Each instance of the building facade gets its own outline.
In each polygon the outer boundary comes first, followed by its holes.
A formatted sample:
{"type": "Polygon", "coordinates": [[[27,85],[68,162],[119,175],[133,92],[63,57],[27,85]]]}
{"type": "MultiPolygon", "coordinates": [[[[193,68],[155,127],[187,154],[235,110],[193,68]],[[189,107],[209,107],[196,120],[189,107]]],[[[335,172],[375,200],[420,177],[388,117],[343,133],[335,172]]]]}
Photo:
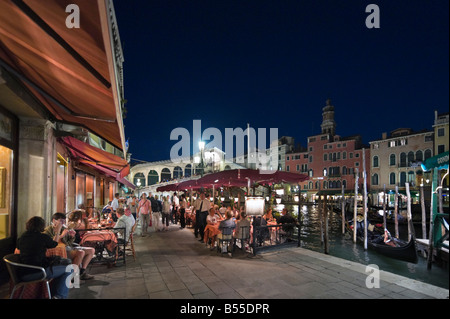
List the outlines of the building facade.
{"type": "MultiPolygon", "coordinates": [[[[313,200],[315,195],[320,192],[328,194],[341,194],[343,186],[345,193],[353,192],[355,187],[356,176],[358,176],[358,186],[361,192],[363,185],[364,158],[366,173],[370,172],[369,147],[364,147],[360,136],[358,135],[347,137],[342,137],[336,134],[336,124],[334,118],[334,107],[328,99],[326,105],[322,110],[322,114],[323,120],[321,126],[321,134],[310,136],[307,139],[307,146],[305,150],[300,152],[294,152],[286,154],[285,163],[286,171],[308,174],[309,180],[300,184],[301,191],[308,200],[313,200]]],[[[368,189],[370,186],[370,181],[368,177],[366,180],[368,189]]]]}
{"type": "MultiPolygon", "coordinates": [[[[383,132],[381,140],[370,141],[371,159],[371,169],[370,173],[372,186],[371,191],[374,195],[384,191],[393,191],[397,185],[400,192],[405,192],[405,183],[409,183],[411,190],[417,191],[421,184],[427,184],[428,177],[423,172],[420,167],[420,163],[433,156],[434,142],[434,135],[433,131],[427,131],[415,132],[409,128],[400,128],[393,131],[388,134],[383,132]]],[[[374,196],[375,204],[377,203],[376,197],[374,196]]]]}
{"type": "MultiPolygon", "coordinates": [[[[124,108],[122,68],[123,58],[112,1],[87,1],[78,4],[83,23],[76,29],[69,29],[65,23],[66,11],[59,1],[51,1],[25,3],[0,0],[0,44],[0,148],[0,257],[14,251],[16,241],[25,229],[25,223],[31,216],[40,216],[49,223],[54,212],[68,212],[81,205],[88,207],[102,207],[122,186],[134,187],[125,178],[129,171],[129,166],[126,160],[125,137],[122,116],[124,108]]],[[[7,277],[3,262],[0,262],[0,281],[7,277]]]]}

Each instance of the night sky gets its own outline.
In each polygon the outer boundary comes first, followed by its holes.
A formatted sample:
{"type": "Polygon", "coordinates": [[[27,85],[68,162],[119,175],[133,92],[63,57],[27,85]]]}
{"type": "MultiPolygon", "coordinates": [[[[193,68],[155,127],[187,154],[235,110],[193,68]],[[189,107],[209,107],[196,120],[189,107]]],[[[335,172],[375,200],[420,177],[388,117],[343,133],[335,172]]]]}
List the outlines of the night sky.
{"type": "Polygon", "coordinates": [[[225,128],[246,128],[248,123],[254,128],[278,128],[278,136],[293,136],[296,142],[306,147],[307,137],[321,132],[322,110],[328,97],[335,107],[336,133],[342,136],[361,134],[365,143],[381,138],[382,132],[389,132],[400,127],[408,127],[419,130],[432,128],[435,109],[440,113],[449,111],[449,0],[393,1],[329,0],[193,0],[115,0],[114,4],[125,57],[124,68],[126,107],[125,132],[133,159],[145,162],[170,159],[170,150],[177,141],[170,141],[170,132],[177,127],[185,128],[192,134],[193,119],[201,120],[202,128],[215,127],[224,132],[225,128]],[[371,13],[366,13],[366,6],[372,3],[377,4],[380,10],[380,28],[366,28],[366,19],[371,13]]]}

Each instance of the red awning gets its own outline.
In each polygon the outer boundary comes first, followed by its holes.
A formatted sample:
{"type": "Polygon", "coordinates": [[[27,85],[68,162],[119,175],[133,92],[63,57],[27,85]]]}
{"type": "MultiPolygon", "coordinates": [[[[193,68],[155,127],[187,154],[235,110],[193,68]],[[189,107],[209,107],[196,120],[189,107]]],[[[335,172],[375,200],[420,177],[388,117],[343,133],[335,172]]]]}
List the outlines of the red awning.
{"type": "Polygon", "coordinates": [[[110,153],[106,152],[72,137],[64,137],[60,139],[61,143],[65,145],[69,150],[73,159],[85,165],[95,168],[106,175],[114,178],[119,181],[130,173],[130,168],[129,164],[125,159],[110,153]]]}
{"type": "Polygon", "coordinates": [[[0,65],[19,78],[53,116],[56,120],[85,127],[118,148],[124,150],[125,141],[121,105],[121,96],[117,75],[121,71],[116,69],[113,45],[111,39],[115,38],[109,25],[109,1],[99,0],[0,0],[0,65]],[[71,4],[75,4],[79,7],[80,17],[80,28],[67,28],[66,19],[69,15],[65,9],[71,4]]]}

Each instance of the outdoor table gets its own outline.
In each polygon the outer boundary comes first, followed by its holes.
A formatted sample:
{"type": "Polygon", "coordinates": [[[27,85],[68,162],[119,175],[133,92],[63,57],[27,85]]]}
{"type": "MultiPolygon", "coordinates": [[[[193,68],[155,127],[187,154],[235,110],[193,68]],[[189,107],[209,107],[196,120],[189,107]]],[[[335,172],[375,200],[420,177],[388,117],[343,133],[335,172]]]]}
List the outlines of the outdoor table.
{"type": "Polygon", "coordinates": [[[82,237],[80,242],[80,246],[90,246],[92,245],[88,243],[95,242],[102,242],[105,244],[105,248],[110,251],[114,251],[116,249],[117,245],[117,238],[115,233],[107,229],[103,230],[104,229],[94,229],[92,230],[84,231],[83,237],[82,237]]]}
{"type": "MultiPolygon", "coordinates": [[[[95,258],[92,262],[103,261],[103,252],[105,248],[109,254],[115,253],[114,263],[118,258],[118,241],[117,236],[115,231],[123,230],[125,232],[125,228],[115,228],[107,227],[105,228],[99,228],[86,230],[82,230],[83,234],[80,242],[80,246],[91,247],[95,248],[95,258]]],[[[123,252],[125,252],[126,242],[123,242],[123,252]]],[[[123,253],[123,260],[125,263],[125,253],[123,253]]]]}

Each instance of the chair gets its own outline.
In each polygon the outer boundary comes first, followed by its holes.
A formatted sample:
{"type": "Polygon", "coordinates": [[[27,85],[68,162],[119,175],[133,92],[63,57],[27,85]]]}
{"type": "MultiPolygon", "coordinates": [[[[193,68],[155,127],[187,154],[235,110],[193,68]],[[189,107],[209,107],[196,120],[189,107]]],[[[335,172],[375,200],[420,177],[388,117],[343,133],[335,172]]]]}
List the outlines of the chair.
{"type": "Polygon", "coordinates": [[[228,248],[230,245],[233,239],[233,227],[223,227],[221,233],[217,237],[218,242],[217,249],[218,252],[221,252],[221,256],[223,253],[229,253],[232,258],[232,250],[228,252],[228,248]],[[223,245],[227,244],[226,245],[226,246],[223,245]]]}
{"type": "Polygon", "coordinates": [[[247,241],[248,243],[250,240],[250,226],[240,226],[239,232],[237,237],[234,237],[233,252],[234,252],[236,246],[236,242],[239,240],[241,244],[241,250],[245,251],[245,247],[244,243],[247,241]]]}
{"type": "Polygon", "coordinates": [[[4,260],[13,284],[13,288],[9,298],[12,299],[17,288],[23,287],[19,297],[21,299],[26,285],[41,282],[45,282],[49,298],[51,300],[51,295],[49,283],[50,279],[45,278],[47,277],[44,267],[42,267],[24,264],[20,262],[20,255],[16,254],[10,254],[3,257],[3,261],[4,260]],[[30,278],[27,281],[19,276],[19,269],[37,270],[31,274],[26,276],[30,278]]]}
{"type": "Polygon", "coordinates": [[[127,242],[125,247],[125,251],[131,251],[132,254],[135,262],[136,259],[136,256],[134,244],[134,233],[138,223],[136,221],[132,228],[127,242]]]}

